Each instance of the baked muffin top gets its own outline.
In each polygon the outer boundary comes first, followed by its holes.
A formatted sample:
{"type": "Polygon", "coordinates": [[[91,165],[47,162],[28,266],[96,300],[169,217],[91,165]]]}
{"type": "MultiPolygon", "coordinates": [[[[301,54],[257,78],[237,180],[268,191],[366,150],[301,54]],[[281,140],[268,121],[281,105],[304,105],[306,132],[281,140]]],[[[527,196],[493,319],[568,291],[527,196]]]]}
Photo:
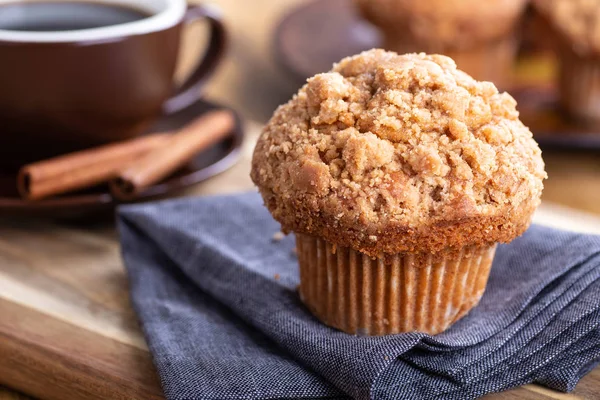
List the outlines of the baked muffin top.
{"type": "Polygon", "coordinates": [[[522,13],[526,4],[526,0],[486,0],[482,1],[464,0],[355,0],[360,11],[366,18],[385,31],[401,34],[407,31],[420,42],[426,43],[430,46],[438,44],[440,49],[449,48],[461,48],[473,46],[480,42],[502,37],[508,32],[513,30],[517,21],[517,16],[522,13]]]}
{"type": "Polygon", "coordinates": [[[540,201],[545,173],[540,151],[529,130],[518,118],[515,99],[505,93],[499,93],[491,82],[478,82],[457,68],[452,59],[438,55],[413,54],[401,55],[381,50],[372,50],[343,60],[327,73],[316,75],[286,104],[279,107],[262,132],[254,151],[251,176],[261,192],[266,205],[285,231],[294,231],[321,236],[331,242],[370,254],[426,251],[436,252],[449,248],[509,241],[527,229],[533,211],[540,201]]]}
{"type": "Polygon", "coordinates": [[[534,4],[537,10],[546,17],[553,26],[567,38],[575,52],[583,56],[591,54],[600,54],[600,0],[536,0],[534,4]]]}

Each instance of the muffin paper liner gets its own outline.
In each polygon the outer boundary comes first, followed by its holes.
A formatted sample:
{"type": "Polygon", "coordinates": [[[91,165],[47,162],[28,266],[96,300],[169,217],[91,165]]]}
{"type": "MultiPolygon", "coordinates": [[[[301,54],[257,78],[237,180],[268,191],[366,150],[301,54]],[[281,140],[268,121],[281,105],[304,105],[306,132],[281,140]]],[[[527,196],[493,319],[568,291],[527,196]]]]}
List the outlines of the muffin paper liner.
{"type": "Polygon", "coordinates": [[[559,54],[560,58],[560,67],[559,80],[560,96],[563,107],[571,116],[584,122],[600,122],[600,58],[585,58],[578,55],[564,45],[559,54]]]}
{"type": "Polygon", "coordinates": [[[451,57],[456,63],[458,68],[466,72],[478,80],[490,81],[501,87],[509,86],[517,49],[517,41],[514,35],[509,36],[484,43],[477,46],[461,49],[450,49],[438,44],[422,43],[406,34],[397,37],[398,33],[384,33],[385,40],[384,47],[400,54],[414,52],[438,53],[451,57]]]}
{"type": "Polygon", "coordinates": [[[338,247],[322,239],[302,234],[296,234],[301,283],[299,289],[302,300],[315,316],[326,324],[351,334],[366,335],[382,335],[413,331],[418,331],[435,334],[443,331],[463,316],[478,303],[485,290],[495,251],[496,245],[469,249],[445,258],[405,253],[375,259],[352,249],[338,247]]]}

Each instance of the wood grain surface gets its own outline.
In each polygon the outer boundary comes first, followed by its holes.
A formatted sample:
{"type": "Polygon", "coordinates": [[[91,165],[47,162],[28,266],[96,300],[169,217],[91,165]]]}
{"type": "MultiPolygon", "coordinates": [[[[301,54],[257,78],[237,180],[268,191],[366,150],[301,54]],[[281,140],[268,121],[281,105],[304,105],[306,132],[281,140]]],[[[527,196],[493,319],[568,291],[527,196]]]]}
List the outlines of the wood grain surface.
{"type": "MultiPolygon", "coordinates": [[[[0,386],[0,400],[29,399],[21,393],[43,399],[158,399],[163,396],[146,346],[129,303],[126,278],[121,261],[114,227],[109,222],[97,225],[56,223],[18,219],[0,219],[0,386]]],[[[271,32],[277,20],[300,0],[255,0],[251,1],[219,0],[232,34],[232,47],[228,57],[208,89],[209,97],[237,107],[248,120],[248,136],[241,161],[231,170],[184,193],[190,195],[236,192],[252,188],[248,173],[253,144],[260,127],[277,105],[287,100],[297,87],[273,63],[270,52],[271,32]]],[[[560,227],[600,233],[600,218],[564,207],[568,206],[600,214],[600,157],[595,154],[572,154],[556,152],[544,154],[551,179],[546,184],[545,203],[536,216],[537,221],[560,227]]],[[[598,399],[600,391],[600,369],[596,369],[582,380],[572,394],[562,394],[534,385],[528,385],[502,393],[490,395],[485,399],[598,399]]],[[[191,35],[186,38],[183,53],[184,66],[189,64],[200,46],[191,35]]]]}

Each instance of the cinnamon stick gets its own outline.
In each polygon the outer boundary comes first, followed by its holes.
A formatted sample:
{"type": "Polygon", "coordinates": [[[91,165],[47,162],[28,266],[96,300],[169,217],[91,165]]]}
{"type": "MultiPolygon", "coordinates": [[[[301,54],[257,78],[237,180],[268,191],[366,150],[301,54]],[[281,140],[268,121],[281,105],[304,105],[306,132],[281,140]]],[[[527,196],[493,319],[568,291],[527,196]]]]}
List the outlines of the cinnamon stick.
{"type": "Polygon", "coordinates": [[[110,185],[112,195],[118,199],[128,201],[134,198],[146,188],[168,176],[180,167],[191,161],[196,154],[213,144],[229,136],[235,125],[235,120],[233,115],[230,111],[220,110],[205,114],[170,137],[165,145],[161,146],[141,157],[120,173],[115,179],[111,180],[110,185]]]}
{"type": "Polygon", "coordinates": [[[154,134],[130,140],[86,150],[26,165],[19,171],[17,184],[20,195],[25,199],[32,200],[37,200],[54,195],[91,186],[108,180],[113,177],[128,164],[133,160],[150,151],[165,144],[169,138],[170,134],[154,134]]]}

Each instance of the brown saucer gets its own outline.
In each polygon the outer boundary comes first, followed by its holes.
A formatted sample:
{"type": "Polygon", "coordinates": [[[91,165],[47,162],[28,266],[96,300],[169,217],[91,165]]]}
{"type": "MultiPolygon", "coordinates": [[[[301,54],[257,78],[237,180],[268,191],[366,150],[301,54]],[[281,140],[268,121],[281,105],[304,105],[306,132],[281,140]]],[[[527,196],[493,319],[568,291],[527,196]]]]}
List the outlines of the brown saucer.
{"type": "Polygon", "coordinates": [[[509,91],[518,102],[518,108],[522,122],[531,129],[537,142],[544,148],[579,150],[600,150],[600,125],[585,125],[571,119],[560,110],[557,90],[552,85],[542,84],[538,85],[517,86],[509,91]]]}
{"type": "Polygon", "coordinates": [[[333,64],[343,58],[379,46],[382,41],[379,32],[369,23],[361,19],[354,8],[351,0],[316,0],[300,6],[285,17],[276,28],[274,43],[275,56],[279,64],[289,72],[299,83],[303,84],[307,78],[319,73],[330,70],[333,64]]]}
{"type": "MultiPolygon", "coordinates": [[[[82,192],[64,195],[49,199],[37,201],[24,201],[18,195],[16,189],[16,176],[0,173],[0,216],[6,215],[11,216],[19,215],[24,216],[59,218],[81,218],[113,211],[118,202],[111,196],[106,185],[101,186],[82,192]]],[[[183,189],[203,181],[228,169],[237,161],[244,134],[239,116],[236,113],[236,127],[231,137],[198,154],[192,162],[164,181],[151,187],[140,195],[136,201],[145,201],[174,194],[183,189]]],[[[210,110],[223,107],[205,100],[200,100],[187,108],[174,114],[162,117],[147,133],[174,131],[200,115],[210,110]]]]}
{"type": "MultiPolygon", "coordinates": [[[[380,47],[382,42],[380,33],[372,25],[361,19],[350,0],[316,0],[300,6],[282,20],[275,31],[274,50],[277,62],[301,85],[311,76],[329,70],[334,63],[345,57],[376,47],[380,47]]],[[[552,86],[552,75],[556,70],[552,57],[535,55],[519,59],[515,68],[514,87],[508,91],[518,100],[522,120],[532,131],[540,146],[547,148],[596,150],[600,150],[600,126],[582,126],[564,116],[559,110],[557,93],[552,86]]]]}

